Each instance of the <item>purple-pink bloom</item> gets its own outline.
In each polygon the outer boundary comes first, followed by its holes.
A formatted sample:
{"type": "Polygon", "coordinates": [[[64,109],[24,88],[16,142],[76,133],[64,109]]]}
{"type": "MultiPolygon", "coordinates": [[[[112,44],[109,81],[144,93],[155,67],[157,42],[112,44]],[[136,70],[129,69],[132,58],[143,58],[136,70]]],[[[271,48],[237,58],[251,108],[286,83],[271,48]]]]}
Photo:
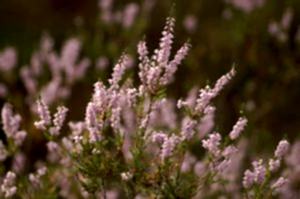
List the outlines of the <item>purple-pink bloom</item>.
{"type": "Polygon", "coordinates": [[[173,135],[165,139],[164,140],[164,141],[162,145],[161,152],[161,159],[164,160],[168,157],[172,155],[174,150],[176,146],[179,142],[180,140],[178,136],[174,135],[173,135]]]}
{"type": "Polygon", "coordinates": [[[128,28],[132,26],[136,17],[136,14],[137,16],[139,10],[139,6],[135,3],[129,3],[129,5],[128,3],[124,9],[123,13],[123,17],[122,22],[123,27],[128,28]]]}
{"type": "Polygon", "coordinates": [[[16,183],[16,174],[14,172],[8,171],[6,174],[1,186],[1,191],[4,195],[5,198],[7,198],[11,197],[16,194],[17,190],[16,183]]]}
{"type": "Polygon", "coordinates": [[[231,140],[234,140],[239,137],[239,136],[244,129],[247,124],[248,120],[246,118],[242,117],[241,116],[233,127],[232,131],[230,132],[229,136],[231,140]]]}
{"type": "Polygon", "coordinates": [[[109,82],[113,88],[118,88],[118,84],[120,80],[121,80],[123,75],[125,71],[128,66],[128,55],[125,54],[124,53],[118,61],[113,70],[113,71],[111,79],[109,79],[109,82]]]}
{"type": "Polygon", "coordinates": [[[219,156],[221,151],[220,151],[219,147],[221,143],[220,144],[221,140],[221,136],[220,134],[215,132],[216,133],[209,134],[207,139],[203,140],[202,139],[202,144],[203,148],[207,149],[209,153],[210,153],[215,156],[219,156]]]}
{"type": "Polygon", "coordinates": [[[34,123],[37,129],[43,130],[47,129],[45,128],[51,124],[51,117],[48,106],[44,103],[43,99],[39,99],[37,102],[37,113],[39,117],[40,120],[35,122],[34,123]]]}
{"type": "Polygon", "coordinates": [[[58,135],[60,130],[61,130],[62,127],[66,117],[68,110],[67,108],[63,106],[59,106],[58,108],[57,106],[57,111],[54,115],[53,123],[54,125],[50,130],[50,134],[54,135],[58,135]]]}
{"type": "Polygon", "coordinates": [[[276,182],[271,185],[271,190],[272,188],[275,192],[279,192],[282,187],[283,189],[283,186],[289,182],[289,180],[283,177],[280,177],[276,182]]]}
{"type": "Polygon", "coordinates": [[[0,53],[0,71],[6,72],[10,71],[16,66],[17,58],[17,54],[16,50],[12,47],[7,47],[1,52],[0,53]]]}
{"type": "Polygon", "coordinates": [[[230,81],[234,76],[235,74],[236,73],[234,68],[232,68],[228,73],[220,77],[215,84],[216,85],[212,88],[211,88],[208,86],[207,86],[203,89],[200,90],[198,99],[196,101],[196,105],[195,109],[196,113],[202,113],[209,104],[213,98],[215,98],[220,92],[230,81]]]}
{"type": "Polygon", "coordinates": [[[252,162],[253,168],[254,168],[255,180],[256,183],[261,184],[264,182],[266,174],[266,169],[264,165],[263,166],[263,161],[260,159],[261,160],[252,162]]]}
{"type": "Polygon", "coordinates": [[[289,150],[290,146],[289,142],[286,140],[281,140],[278,145],[275,151],[275,157],[280,159],[287,154],[288,150],[289,150]]]}
{"type": "Polygon", "coordinates": [[[243,183],[242,181],[244,188],[248,189],[249,188],[254,184],[255,180],[255,174],[249,170],[247,170],[244,172],[243,183]]]}
{"type": "Polygon", "coordinates": [[[181,131],[181,135],[183,140],[190,140],[193,136],[195,132],[195,128],[197,124],[197,122],[196,121],[189,118],[184,118],[181,131]]]}
{"type": "Polygon", "coordinates": [[[5,133],[8,138],[13,138],[17,132],[20,126],[21,118],[22,117],[18,114],[14,115],[12,110],[12,106],[8,103],[7,103],[3,106],[1,114],[2,119],[3,129],[5,133]]]}
{"type": "Polygon", "coordinates": [[[85,123],[88,130],[90,134],[89,135],[90,142],[95,142],[99,140],[100,139],[100,135],[98,135],[100,132],[102,128],[102,123],[98,121],[97,116],[97,109],[96,105],[92,102],[89,102],[86,108],[85,119],[85,123]]]}

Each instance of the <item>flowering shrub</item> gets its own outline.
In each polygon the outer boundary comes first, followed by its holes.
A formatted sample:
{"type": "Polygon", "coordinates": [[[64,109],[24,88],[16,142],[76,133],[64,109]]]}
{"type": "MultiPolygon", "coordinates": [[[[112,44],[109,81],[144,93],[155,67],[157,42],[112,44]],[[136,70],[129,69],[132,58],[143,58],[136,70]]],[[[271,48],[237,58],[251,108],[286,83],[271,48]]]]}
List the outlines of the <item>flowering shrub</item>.
{"type": "MultiPolygon", "coordinates": [[[[128,73],[131,64],[130,55],[124,52],[115,65],[109,79],[94,83],[94,89],[86,106],[84,116],[81,121],[72,121],[66,122],[68,113],[77,107],[68,108],[62,105],[57,105],[60,99],[68,96],[72,85],[83,77],[91,62],[86,58],[80,58],[80,40],[72,38],[66,42],[60,55],[53,51],[51,38],[45,36],[40,50],[33,55],[31,64],[22,68],[20,73],[28,95],[28,103],[35,116],[34,121],[29,125],[22,125],[22,118],[8,101],[4,106],[1,113],[3,130],[6,138],[0,142],[0,160],[5,163],[1,165],[1,197],[42,198],[46,196],[50,198],[212,198],[222,197],[229,198],[265,198],[278,196],[294,198],[300,193],[293,186],[292,172],[299,172],[297,165],[300,161],[297,155],[298,143],[294,144],[289,154],[290,143],[284,139],[280,141],[271,158],[253,158],[251,166],[247,165],[247,146],[251,143],[246,139],[241,138],[248,122],[245,114],[239,117],[230,132],[224,133],[215,128],[214,119],[216,109],[213,104],[214,100],[236,75],[236,68],[232,67],[227,74],[223,75],[212,85],[208,85],[196,92],[191,91],[187,98],[173,99],[167,95],[166,88],[173,80],[178,67],[187,55],[191,45],[189,41],[185,42],[172,57],[172,49],[175,21],[174,17],[168,17],[158,46],[151,55],[147,47],[146,39],[139,42],[137,46],[138,60],[138,82],[128,73]],[[30,136],[31,131],[42,133],[46,141],[45,145],[47,150],[43,159],[35,162],[34,167],[26,168],[28,159],[23,152],[23,144],[27,144],[26,136],[30,136]],[[39,78],[45,74],[39,69],[39,64],[49,65],[51,80],[46,87],[39,88],[39,78]],[[193,144],[197,147],[198,153],[194,153],[193,144]],[[57,106],[56,111],[52,111],[53,106],[57,106]]],[[[122,21],[111,18],[110,5],[100,4],[103,10],[103,20],[118,22],[128,29],[132,24],[138,8],[130,4],[124,12],[129,17],[122,21]]],[[[0,64],[2,72],[14,69],[16,53],[11,47],[0,53],[0,64]]]]}

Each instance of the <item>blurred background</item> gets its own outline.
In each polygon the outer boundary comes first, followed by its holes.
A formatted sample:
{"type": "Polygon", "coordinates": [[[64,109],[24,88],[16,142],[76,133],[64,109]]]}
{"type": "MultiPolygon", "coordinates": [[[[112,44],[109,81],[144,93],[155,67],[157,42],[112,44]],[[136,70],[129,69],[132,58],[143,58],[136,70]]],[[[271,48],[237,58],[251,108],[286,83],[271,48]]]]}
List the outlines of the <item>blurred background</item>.
{"type": "MultiPolygon", "coordinates": [[[[249,118],[249,126],[246,133],[252,140],[253,146],[259,151],[271,151],[279,139],[285,136],[291,141],[300,135],[300,71],[300,0],[294,0],[277,1],[271,0],[168,0],[146,0],[142,1],[110,0],[1,0],[0,5],[0,51],[2,55],[8,47],[13,47],[17,53],[17,60],[13,72],[8,73],[4,70],[0,71],[1,108],[5,101],[11,101],[22,115],[29,115],[29,110],[23,97],[28,94],[21,68],[27,65],[32,65],[34,52],[39,49],[44,37],[51,38],[52,48],[59,53],[70,38],[77,38],[80,42],[79,57],[89,57],[89,68],[82,78],[73,84],[69,98],[58,100],[60,104],[65,102],[70,109],[69,119],[76,120],[82,119],[86,104],[91,95],[92,83],[99,79],[104,79],[108,77],[119,56],[125,51],[129,52],[136,61],[136,46],[138,41],[145,38],[151,50],[157,47],[166,18],[171,12],[176,18],[176,24],[174,45],[174,53],[187,39],[191,40],[192,48],[187,58],[176,73],[176,79],[168,88],[169,95],[178,98],[185,97],[190,90],[195,87],[200,88],[213,83],[222,75],[229,71],[234,63],[238,73],[232,82],[215,101],[217,108],[216,120],[217,128],[223,133],[229,132],[241,112],[249,118]],[[269,143],[270,148],[265,149],[265,143],[269,143]]],[[[136,76],[137,63],[133,61],[132,66],[132,75],[136,76]]]]}

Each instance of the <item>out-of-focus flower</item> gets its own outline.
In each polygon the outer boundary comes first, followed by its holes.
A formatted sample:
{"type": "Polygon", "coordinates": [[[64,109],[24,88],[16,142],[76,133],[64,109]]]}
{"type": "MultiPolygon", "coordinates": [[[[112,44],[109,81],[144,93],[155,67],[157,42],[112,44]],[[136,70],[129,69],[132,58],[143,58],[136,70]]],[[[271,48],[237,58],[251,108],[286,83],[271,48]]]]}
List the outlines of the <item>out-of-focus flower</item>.
{"type": "Polygon", "coordinates": [[[275,192],[278,192],[282,187],[283,189],[283,187],[288,181],[289,180],[283,177],[280,177],[276,182],[271,185],[271,188],[274,189],[275,192]]]}
{"type": "Polygon", "coordinates": [[[134,175],[130,172],[124,172],[120,174],[122,175],[121,176],[122,180],[126,181],[130,180],[133,176],[134,175]]]}
{"type": "Polygon", "coordinates": [[[5,72],[11,71],[16,65],[17,61],[17,54],[16,50],[12,47],[7,47],[1,52],[0,53],[0,71],[5,72]]]}
{"type": "Polygon", "coordinates": [[[293,16],[293,12],[291,8],[287,8],[289,9],[286,9],[282,17],[281,22],[281,27],[286,30],[288,29],[291,23],[293,16]]]}
{"type": "Polygon", "coordinates": [[[214,125],[215,109],[216,111],[215,107],[211,106],[207,106],[204,111],[204,115],[201,119],[200,123],[198,127],[199,135],[200,138],[202,138],[208,133],[211,131],[214,125]]]}
{"type": "Polygon", "coordinates": [[[2,141],[1,139],[0,141],[0,162],[5,160],[6,159],[8,155],[8,151],[7,151],[5,146],[2,141]]]}
{"type": "Polygon", "coordinates": [[[186,153],[183,161],[181,167],[181,172],[189,172],[191,169],[194,163],[195,163],[197,159],[192,155],[190,153],[186,153]]]}
{"type": "Polygon", "coordinates": [[[26,131],[23,130],[19,130],[20,127],[21,117],[19,114],[13,114],[12,107],[10,104],[7,103],[3,106],[1,114],[2,117],[3,129],[7,137],[8,138],[13,139],[14,143],[18,146],[20,146],[23,142],[27,134],[26,131]]]}
{"type": "Polygon", "coordinates": [[[17,174],[18,174],[24,171],[25,166],[27,158],[25,154],[21,152],[17,153],[14,157],[12,165],[12,170],[17,174]]]}
{"type": "Polygon", "coordinates": [[[123,18],[122,23],[123,27],[128,28],[132,26],[133,24],[137,14],[139,10],[139,6],[135,3],[130,3],[126,5],[123,12],[123,18]]]}
{"type": "Polygon", "coordinates": [[[277,171],[280,166],[280,160],[277,159],[273,160],[275,159],[270,159],[269,162],[269,168],[271,172],[273,172],[277,171]]]}
{"type": "Polygon", "coordinates": [[[196,30],[198,21],[197,20],[196,16],[192,15],[188,15],[184,18],[183,23],[183,24],[185,28],[188,32],[192,33],[196,30]]]}
{"type": "Polygon", "coordinates": [[[290,146],[289,142],[286,140],[281,140],[278,145],[276,149],[274,155],[275,153],[275,157],[280,159],[287,154],[288,150],[289,150],[290,146]]]}
{"type": "Polygon", "coordinates": [[[3,97],[5,97],[7,94],[7,89],[5,85],[5,84],[0,83],[0,98],[3,97]]]}
{"type": "Polygon", "coordinates": [[[200,161],[198,161],[194,166],[194,172],[197,176],[201,177],[205,172],[206,171],[206,167],[204,163],[200,161]]]}
{"type": "Polygon", "coordinates": [[[14,172],[8,171],[6,174],[6,175],[2,183],[1,188],[1,192],[4,193],[4,197],[7,198],[9,198],[16,194],[17,190],[16,183],[15,185],[16,181],[16,174],[14,172]]]}
{"type": "Polygon", "coordinates": [[[29,179],[32,184],[37,187],[37,186],[41,185],[41,179],[46,173],[48,169],[46,168],[48,167],[43,166],[42,167],[37,169],[36,173],[33,173],[29,174],[29,179]]]}
{"type": "Polygon", "coordinates": [[[111,9],[112,9],[113,0],[100,0],[99,3],[99,7],[101,11],[101,20],[106,23],[112,23],[113,18],[113,14],[111,9]]]}
{"type": "Polygon", "coordinates": [[[21,120],[21,116],[17,114],[15,115],[13,114],[12,107],[10,104],[7,103],[3,106],[1,114],[2,117],[3,129],[7,137],[10,138],[14,137],[15,133],[17,133],[18,130],[20,125],[21,120]]]}
{"type": "Polygon", "coordinates": [[[279,41],[281,42],[285,42],[288,38],[288,30],[290,26],[293,16],[293,12],[289,7],[284,13],[282,17],[280,22],[273,21],[269,23],[268,30],[269,34],[274,37],[279,41]]]}
{"type": "Polygon", "coordinates": [[[249,13],[254,10],[254,9],[259,8],[263,6],[265,2],[265,0],[224,0],[228,3],[231,4],[238,9],[239,9],[245,12],[245,13],[249,13]]]}
{"type": "Polygon", "coordinates": [[[109,64],[109,62],[108,58],[107,58],[103,56],[99,57],[96,61],[96,68],[99,70],[103,70],[107,68],[109,64]]]}

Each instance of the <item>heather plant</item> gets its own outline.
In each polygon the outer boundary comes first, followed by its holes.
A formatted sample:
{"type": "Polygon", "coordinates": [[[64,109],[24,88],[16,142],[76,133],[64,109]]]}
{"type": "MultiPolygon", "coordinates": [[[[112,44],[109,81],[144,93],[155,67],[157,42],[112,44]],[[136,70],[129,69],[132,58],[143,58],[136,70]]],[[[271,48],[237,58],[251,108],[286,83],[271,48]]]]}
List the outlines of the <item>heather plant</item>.
{"type": "MultiPolygon", "coordinates": [[[[166,21],[158,47],[152,53],[148,50],[146,38],[137,43],[138,63],[137,80],[129,74],[131,58],[125,51],[116,63],[109,78],[95,82],[92,93],[80,120],[67,122],[69,113],[77,107],[66,107],[58,104],[55,98],[65,96],[71,85],[77,80],[84,77],[85,71],[89,65],[88,58],[79,59],[80,40],[74,38],[66,41],[60,56],[52,50],[52,41],[48,36],[44,38],[40,50],[34,54],[29,68],[25,66],[21,70],[22,79],[29,94],[27,99],[35,115],[27,133],[23,130],[22,119],[8,102],[2,108],[2,127],[6,137],[0,144],[1,174],[1,197],[8,198],[176,198],[264,198],[280,196],[294,199],[299,194],[292,185],[292,173],[297,171],[298,158],[296,152],[300,144],[295,142],[289,155],[290,143],[285,139],[280,141],[274,153],[269,159],[262,157],[250,157],[252,163],[248,166],[246,156],[251,140],[241,138],[249,122],[243,111],[230,132],[224,132],[216,127],[215,120],[216,108],[213,101],[237,74],[238,66],[233,66],[228,73],[220,77],[215,84],[210,84],[199,90],[192,89],[187,96],[176,99],[168,95],[166,88],[174,79],[174,75],[191,48],[191,41],[186,41],[174,54],[172,48],[174,37],[175,17],[169,16],[166,21]],[[44,135],[46,152],[43,159],[33,162],[25,162],[31,160],[21,151],[26,137],[33,131],[44,135]],[[42,63],[48,65],[52,78],[46,91],[37,88],[42,63]],[[196,146],[196,152],[191,146],[196,146]],[[29,163],[31,168],[25,168],[29,163]],[[56,94],[65,93],[61,96],[56,94]],[[54,106],[58,107],[53,111],[54,106]]],[[[10,70],[14,68],[15,52],[10,48],[1,53],[0,64],[4,69],[10,70]]],[[[131,26],[136,7],[129,5],[126,12],[129,18],[121,23],[127,28],[131,26]]],[[[102,2],[101,9],[106,9],[102,17],[106,20],[112,20],[109,1],[102,2]]]]}

